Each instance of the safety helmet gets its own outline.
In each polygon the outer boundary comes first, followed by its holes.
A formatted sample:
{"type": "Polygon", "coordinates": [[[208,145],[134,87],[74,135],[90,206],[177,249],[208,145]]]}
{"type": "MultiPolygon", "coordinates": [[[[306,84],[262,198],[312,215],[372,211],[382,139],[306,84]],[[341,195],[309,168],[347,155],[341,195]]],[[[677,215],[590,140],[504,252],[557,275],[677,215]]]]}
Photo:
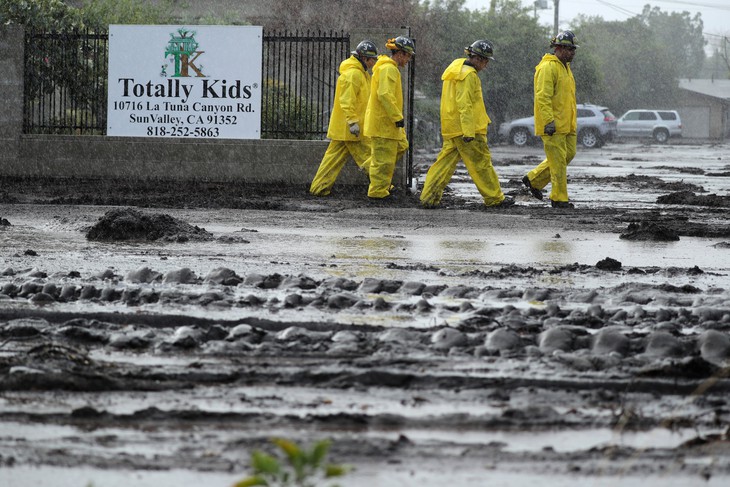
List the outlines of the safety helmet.
{"type": "Polygon", "coordinates": [[[389,39],[386,43],[386,48],[393,50],[398,50],[415,55],[415,44],[413,40],[405,36],[399,36],[393,39],[389,39]]]}
{"type": "Polygon", "coordinates": [[[355,50],[351,52],[352,55],[356,55],[363,56],[369,58],[377,58],[378,54],[376,46],[372,41],[368,40],[363,40],[356,46],[355,50]]]}
{"type": "Polygon", "coordinates": [[[494,60],[493,53],[493,46],[491,42],[487,40],[478,40],[473,42],[470,46],[465,47],[465,53],[468,55],[476,55],[487,59],[494,60]]]}
{"type": "Polygon", "coordinates": [[[579,47],[576,43],[576,37],[574,33],[569,30],[561,32],[551,39],[551,47],[556,47],[560,46],[577,48],[579,47]]]}

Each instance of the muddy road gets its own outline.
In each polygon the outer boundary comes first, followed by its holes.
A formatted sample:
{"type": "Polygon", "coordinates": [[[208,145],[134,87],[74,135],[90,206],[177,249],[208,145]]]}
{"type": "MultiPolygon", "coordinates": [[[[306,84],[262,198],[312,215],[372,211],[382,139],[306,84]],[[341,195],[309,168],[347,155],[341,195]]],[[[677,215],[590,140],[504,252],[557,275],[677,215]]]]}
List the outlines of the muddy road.
{"type": "MultiPolygon", "coordinates": [[[[0,486],[227,486],[247,475],[249,455],[255,448],[273,451],[268,440],[275,435],[308,444],[317,439],[332,439],[331,460],[355,467],[341,482],[342,486],[529,485],[664,486],[729,485],[730,479],[730,146],[684,142],[667,145],[611,144],[599,150],[581,150],[569,170],[569,188],[576,210],[556,210],[530,197],[519,181],[540,160],[540,148],[492,147],[503,190],[518,200],[513,208],[498,210],[483,209],[463,167],[456,174],[439,210],[419,209],[416,197],[402,190],[389,205],[368,203],[363,189],[341,189],[328,199],[308,198],[304,187],[266,190],[233,185],[5,180],[0,195],[0,486]]],[[[435,153],[417,154],[419,181],[435,153]]]]}

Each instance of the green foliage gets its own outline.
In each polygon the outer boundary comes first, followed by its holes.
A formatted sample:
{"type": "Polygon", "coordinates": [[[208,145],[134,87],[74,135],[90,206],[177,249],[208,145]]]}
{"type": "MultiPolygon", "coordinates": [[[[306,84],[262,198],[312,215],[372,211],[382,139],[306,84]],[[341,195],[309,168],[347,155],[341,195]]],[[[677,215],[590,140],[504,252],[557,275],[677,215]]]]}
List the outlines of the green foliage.
{"type": "Polygon", "coordinates": [[[651,30],[659,46],[668,51],[676,64],[679,76],[684,77],[696,77],[696,73],[702,68],[706,56],[704,48],[707,43],[702,34],[703,24],[700,14],[696,14],[693,18],[687,11],[680,13],[675,12],[669,13],[663,12],[657,7],[652,8],[646,4],[640,18],[651,30]]]}
{"type": "Polygon", "coordinates": [[[75,8],[59,0],[0,0],[0,24],[13,23],[23,25],[32,30],[66,32],[78,29],[87,28],[94,30],[106,30],[109,24],[163,24],[171,22],[172,0],[162,0],[153,4],[144,0],[86,0],[81,8],[75,8]]]}
{"type": "Polygon", "coordinates": [[[318,441],[309,449],[301,448],[295,443],[289,440],[277,438],[271,441],[279,448],[281,458],[256,450],[251,454],[251,461],[252,475],[236,483],[233,487],[250,487],[257,486],[280,487],[323,487],[325,482],[332,478],[344,476],[349,469],[342,465],[324,463],[331,445],[330,441],[326,440],[318,441]]]}
{"type": "Polygon", "coordinates": [[[617,116],[632,108],[672,108],[677,91],[677,79],[679,75],[679,66],[672,48],[663,44],[658,37],[654,29],[650,28],[639,16],[620,22],[607,22],[600,18],[581,19],[581,24],[575,28],[578,33],[585,32],[585,36],[578,34],[581,46],[576,58],[589,52],[603,78],[600,98],[592,101],[608,106],[617,116]]]}
{"type": "Polygon", "coordinates": [[[105,29],[111,24],[163,24],[174,23],[171,14],[173,10],[172,0],[163,0],[153,3],[143,0],[85,0],[81,13],[85,24],[92,29],[99,30],[105,29]]]}
{"type": "Polygon", "coordinates": [[[83,23],[79,10],[69,6],[60,0],[0,0],[0,24],[18,24],[32,30],[43,30],[66,31],[82,27],[83,23]]]}
{"type": "Polygon", "coordinates": [[[292,92],[286,84],[277,80],[267,79],[262,102],[262,126],[267,138],[283,139],[300,138],[305,137],[301,133],[316,127],[318,110],[316,105],[292,92]]]}

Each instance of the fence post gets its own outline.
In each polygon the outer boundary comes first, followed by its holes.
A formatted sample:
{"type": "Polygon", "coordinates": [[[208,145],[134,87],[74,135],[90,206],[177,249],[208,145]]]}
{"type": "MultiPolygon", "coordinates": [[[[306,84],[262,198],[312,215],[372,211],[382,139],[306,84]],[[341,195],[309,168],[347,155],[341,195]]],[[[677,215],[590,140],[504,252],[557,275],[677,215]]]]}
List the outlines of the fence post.
{"type": "Polygon", "coordinates": [[[3,59],[3,68],[0,72],[0,90],[3,100],[3,110],[0,110],[0,165],[5,167],[17,165],[19,145],[19,139],[22,132],[23,116],[24,60],[24,30],[22,26],[16,25],[0,25],[0,59],[3,59]]]}

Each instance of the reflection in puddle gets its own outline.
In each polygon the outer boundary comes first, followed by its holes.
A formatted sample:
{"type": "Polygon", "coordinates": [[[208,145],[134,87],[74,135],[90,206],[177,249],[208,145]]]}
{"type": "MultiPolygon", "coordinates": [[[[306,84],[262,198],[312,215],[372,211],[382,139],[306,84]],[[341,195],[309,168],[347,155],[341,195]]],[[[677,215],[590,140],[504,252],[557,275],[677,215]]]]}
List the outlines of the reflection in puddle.
{"type": "Polygon", "coordinates": [[[536,249],[541,259],[539,259],[541,263],[558,265],[570,261],[570,254],[572,253],[573,247],[570,243],[560,240],[554,240],[550,241],[540,241],[536,242],[536,249]]]}
{"type": "Polygon", "coordinates": [[[339,258],[345,258],[354,257],[367,259],[370,258],[382,258],[386,257],[395,258],[398,252],[403,252],[410,246],[410,242],[404,239],[386,238],[332,238],[329,243],[335,248],[335,256],[339,258]]]}
{"type": "Polygon", "coordinates": [[[479,253],[485,250],[487,246],[485,242],[478,240],[448,240],[446,241],[439,241],[437,245],[447,251],[457,251],[464,252],[479,253]]]}

